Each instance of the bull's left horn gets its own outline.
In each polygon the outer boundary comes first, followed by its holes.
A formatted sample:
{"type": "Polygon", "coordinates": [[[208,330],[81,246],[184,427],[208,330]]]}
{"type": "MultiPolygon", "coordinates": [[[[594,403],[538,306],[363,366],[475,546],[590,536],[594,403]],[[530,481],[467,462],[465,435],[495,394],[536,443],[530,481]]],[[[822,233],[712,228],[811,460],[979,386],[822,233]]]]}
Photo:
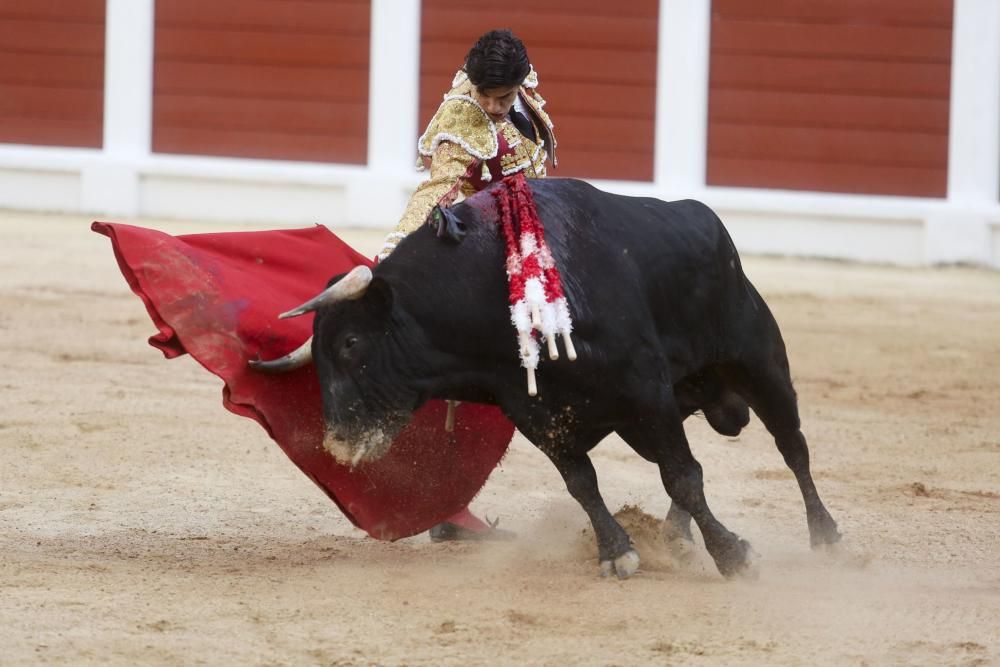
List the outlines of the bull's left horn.
{"type": "Polygon", "coordinates": [[[268,361],[254,360],[249,360],[249,366],[255,370],[271,373],[281,373],[291,371],[302,367],[312,362],[312,354],[311,347],[313,339],[311,335],[308,340],[298,348],[292,352],[280,358],[268,361]]]}
{"type": "Polygon", "coordinates": [[[322,306],[331,304],[340,301],[360,298],[364,293],[372,279],[371,269],[362,265],[354,268],[341,279],[310,300],[295,308],[279,315],[280,319],[295,317],[317,309],[322,306]]]}

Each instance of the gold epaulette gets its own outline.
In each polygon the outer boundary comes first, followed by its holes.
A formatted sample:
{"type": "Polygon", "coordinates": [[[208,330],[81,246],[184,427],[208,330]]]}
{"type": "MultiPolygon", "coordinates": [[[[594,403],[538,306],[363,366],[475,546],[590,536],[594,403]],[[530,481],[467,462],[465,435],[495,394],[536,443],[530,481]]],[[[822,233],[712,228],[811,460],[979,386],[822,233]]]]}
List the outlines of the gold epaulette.
{"type": "Polygon", "coordinates": [[[447,141],[457,144],[477,159],[485,161],[496,156],[498,150],[497,127],[469,94],[449,94],[445,98],[428,125],[418,142],[418,150],[421,155],[431,157],[441,142],[447,141]]]}

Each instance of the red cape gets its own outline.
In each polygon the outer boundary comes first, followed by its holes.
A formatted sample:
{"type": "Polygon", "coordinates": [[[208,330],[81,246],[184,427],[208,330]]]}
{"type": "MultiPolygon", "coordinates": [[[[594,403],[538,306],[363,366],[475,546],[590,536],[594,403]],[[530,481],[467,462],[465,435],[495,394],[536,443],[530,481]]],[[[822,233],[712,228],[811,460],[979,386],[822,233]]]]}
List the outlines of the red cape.
{"type": "Polygon", "coordinates": [[[140,297],[159,332],[148,340],[169,359],[189,352],[201,365],[224,381],[223,404],[232,412],[256,420],[309,478],[322,488],[352,522],[373,537],[392,540],[419,533],[461,510],[471,501],[504,454],[513,434],[513,426],[496,407],[467,403],[459,405],[454,432],[444,432],[445,402],[435,400],[420,408],[384,458],[352,471],[336,462],[322,447],[323,420],[318,380],[313,365],[282,375],[268,375],[249,369],[247,360],[277,358],[298,347],[312,332],[312,315],[280,321],[276,316],[322,291],[330,277],[369,261],[321,225],[308,229],[174,236],[130,225],[94,222],[92,230],[110,237],[118,264],[132,290],[140,297]]]}

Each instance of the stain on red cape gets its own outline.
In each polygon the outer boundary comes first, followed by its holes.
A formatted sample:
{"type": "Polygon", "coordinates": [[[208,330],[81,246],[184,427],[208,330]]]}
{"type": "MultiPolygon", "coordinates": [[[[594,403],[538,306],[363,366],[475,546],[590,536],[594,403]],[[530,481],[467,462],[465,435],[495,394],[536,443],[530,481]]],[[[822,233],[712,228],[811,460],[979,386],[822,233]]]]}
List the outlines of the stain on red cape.
{"type": "Polygon", "coordinates": [[[260,423],[291,460],[337,504],[351,521],[374,538],[393,540],[419,533],[461,510],[473,499],[504,454],[513,434],[513,426],[496,407],[464,403],[457,409],[455,431],[444,432],[445,402],[433,400],[417,411],[386,457],[352,470],[335,462],[322,448],[322,410],[317,376],[311,365],[283,375],[270,375],[250,370],[247,360],[277,358],[300,346],[312,333],[312,315],[280,321],[276,316],[317,294],[332,276],[371,262],[322,226],[304,229],[173,236],[154,230],[129,225],[95,222],[91,229],[110,238],[118,264],[132,290],[140,297],[159,332],[148,340],[169,359],[187,353],[224,381],[223,400],[226,409],[260,423]]]}

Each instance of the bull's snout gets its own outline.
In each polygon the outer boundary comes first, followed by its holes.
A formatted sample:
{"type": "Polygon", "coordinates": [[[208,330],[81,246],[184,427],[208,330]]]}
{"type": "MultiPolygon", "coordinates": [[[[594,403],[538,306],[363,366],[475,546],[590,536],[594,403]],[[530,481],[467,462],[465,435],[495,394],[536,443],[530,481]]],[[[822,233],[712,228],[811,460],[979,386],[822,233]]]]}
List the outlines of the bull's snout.
{"type": "Polygon", "coordinates": [[[392,443],[392,439],[381,429],[373,429],[354,437],[344,437],[336,429],[328,427],[325,433],[323,443],[324,448],[338,463],[352,467],[381,458],[387,453],[392,443]]]}

